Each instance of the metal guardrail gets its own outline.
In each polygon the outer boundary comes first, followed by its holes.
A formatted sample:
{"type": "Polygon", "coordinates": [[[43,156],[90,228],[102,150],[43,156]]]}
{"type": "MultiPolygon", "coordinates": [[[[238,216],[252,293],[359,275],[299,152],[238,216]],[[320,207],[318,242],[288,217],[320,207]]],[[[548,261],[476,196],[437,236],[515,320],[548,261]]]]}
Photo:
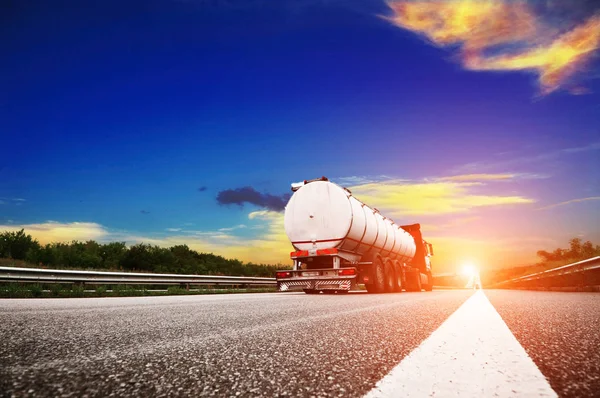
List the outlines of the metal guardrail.
{"type": "Polygon", "coordinates": [[[160,285],[176,285],[180,284],[187,285],[276,285],[275,278],[254,277],[199,275],[161,274],[118,272],[68,270],[9,267],[0,267],[0,282],[22,282],[55,283],[104,284],[133,284],[160,285]]]}
{"type": "MultiPolygon", "coordinates": [[[[598,270],[600,270],[600,256],[592,258],[540,272],[511,279],[497,284],[496,287],[521,286],[537,284],[535,283],[537,282],[541,283],[546,281],[563,279],[565,282],[570,280],[573,283],[572,277],[580,276],[587,272],[598,270]]],[[[585,285],[587,281],[580,279],[576,281],[578,285],[585,285]]],[[[597,284],[596,280],[590,280],[591,284],[597,284]]]]}

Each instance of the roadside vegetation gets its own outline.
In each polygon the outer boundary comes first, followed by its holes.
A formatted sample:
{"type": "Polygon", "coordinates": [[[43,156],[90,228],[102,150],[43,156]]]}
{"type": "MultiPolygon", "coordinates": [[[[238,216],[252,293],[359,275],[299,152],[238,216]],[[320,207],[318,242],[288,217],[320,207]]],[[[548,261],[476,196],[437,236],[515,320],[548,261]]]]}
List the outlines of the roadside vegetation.
{"type": "MultiPolygon", "coordinates": [[[[200,253],[191,249],[186,245],[178,245],[166,248],[142,243],[128,247],[124,242],[101,243],[91,240],[85,242],[73,241],[69,243],[53,243],[42,245],[30,235],[21,230],[16,232],[7,231],[0,233],[0,266],[58,269],[184,274],[273,277],[276,270],[289,267],[281,265],[247,263],[234,259],[229,259],[209,253],[200,253]]],[[[59,284],[4,283],[0,282],[0,298],[46,298],[146,296],[190,294],[210,294],[264,292],[276,291],[274,288],[248,288],[204,286],[193,286],[189,288],[178,286],[101,285],[59,284]]]]}
{"type": "Polygon", "coordinates": [[[482,270],[480,275],[483,286],[489,286],[501,282],[515,278],[555,268],[594,257],[600,256],[600,245],[595,245],[589,241],[584,242],[579,238],[574,238],[569,241],[569,248],[565,249],[561,248],[557,248],[551,252],[544,250],[540,250],[536,253],[540,259],[538,263],[530,265],[499,269],[487,270],[482,270]]]}
{"type": "Polygon", "coordinates": [[[211,294],[254,293],[273,292],[277,290],[274,288],[227,288],[221,287],[217,288],[210,286],[199,286],[188,289],[177,286],[162,287],[131,285],[116,285],[110,286],[102,285],[98,286],[70,284],[38,284],[6,283],[0,285],[0,298],[71,298],[94,297],[122,297],[145,296],[186,295],[211,294]]]}
{"type": "Polygon", "coordinates": [[[281,265],[247,263],[234,259],[229,259],[209,253],[200,253],[191,249],[186,245],[178,245],[166,248],[142,243],[128,247],[124,242],[99,243],[91,240],[85,242],[75,241],[68,243],[53,243],[42,245],[30,235],[21,230],[16,232],[7,231],[0,233],[0,266],[34,267],[39,268],[117,271],[209,275],[273,277],[276,270],[290,267],[281,265]]]}

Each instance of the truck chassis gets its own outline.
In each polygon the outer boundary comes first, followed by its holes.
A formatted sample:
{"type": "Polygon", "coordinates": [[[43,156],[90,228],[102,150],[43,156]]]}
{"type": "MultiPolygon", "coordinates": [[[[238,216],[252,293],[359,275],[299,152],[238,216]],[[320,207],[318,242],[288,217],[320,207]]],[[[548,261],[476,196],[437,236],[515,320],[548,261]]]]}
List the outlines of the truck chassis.
{"type": "Polygon", "coordinates": [[[359,262],[348,261],[348,255],[335,249],[325,249],[312,252],[304,251],[291,252],[291,256],[294,261],[294,269],[276,272],[277,287],[279,291],[303,290],[308,294],[321,293],[344,293],[354,289],[360,284],[364,284],[370,293],[386,293],[408,291],[431,291],[433,286],[432,275],[429,269],[422,270],[378,255],[371,261],[359,262]]]}

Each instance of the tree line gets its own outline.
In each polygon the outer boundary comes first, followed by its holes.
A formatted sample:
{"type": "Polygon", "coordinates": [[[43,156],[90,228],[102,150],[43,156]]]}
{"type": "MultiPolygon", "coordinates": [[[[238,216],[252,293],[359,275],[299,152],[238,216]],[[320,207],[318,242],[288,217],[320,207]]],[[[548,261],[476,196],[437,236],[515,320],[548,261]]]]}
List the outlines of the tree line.
{"type": "Polygon", "coordinates": [[[595,247],[591,241],[582,242],[581,238],[574,238],[569,241],[569,248],[566,249],[558,248],[551,252],[543,250],[538,251],[537,255],[541,258],[543,262],[566,261],[578,261],[598,256],[600,256],[600,245],[595,245],[595,247]]]}
{"type": "Polygon", "coordinates": [[[580,238],[572,238],[569,242],[569,248],[558,248],[552,251],[540,250],[536,252],[541,261],[536,264],[525,265],[498,269],[483,269],[480,274],[481,279],[484,286],[488,286],[514,278],[554,268],[560,266],[598,256],[600,256],[600,245],[595,245],[588,241],[583,242],[580,238]]]}
{"type": "Polygon", "coordinates": [[[75,240],[69,243],[56,242],[43,245],[22,230],[14,232],[7,231],[0,233],[0,258],[6,258],[25,261],[39,266],[51,268],[66,268],[135,271],[143,272],[210,275],[255,276],[272,277],[276,270],[284,267],[280,265],[248,263],[235,259],[229,259],[210,253],[200,253],[191,249],[186,245],[177,245],[167,248],[141,243],[127,247],[126,242],[99,243],[93,240],[82,242],[75,240]]]}

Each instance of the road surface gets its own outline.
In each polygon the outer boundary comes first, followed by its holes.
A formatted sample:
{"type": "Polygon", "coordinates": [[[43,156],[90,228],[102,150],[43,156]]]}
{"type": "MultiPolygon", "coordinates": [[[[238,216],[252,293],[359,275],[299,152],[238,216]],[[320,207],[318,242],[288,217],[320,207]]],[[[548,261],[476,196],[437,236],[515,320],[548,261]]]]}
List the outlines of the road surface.
{"type": "Polygon", "coordinates": [[[119,298],[0,300],[0,390],[4,396],[349,396],[399,396],[398,391],[408,391],[410,396],[443,396],[449,393],[469,396],[600,396],[600,293],[444,290],[427,293],[321,295],[317,296],[289,293],[119,298]]]}

